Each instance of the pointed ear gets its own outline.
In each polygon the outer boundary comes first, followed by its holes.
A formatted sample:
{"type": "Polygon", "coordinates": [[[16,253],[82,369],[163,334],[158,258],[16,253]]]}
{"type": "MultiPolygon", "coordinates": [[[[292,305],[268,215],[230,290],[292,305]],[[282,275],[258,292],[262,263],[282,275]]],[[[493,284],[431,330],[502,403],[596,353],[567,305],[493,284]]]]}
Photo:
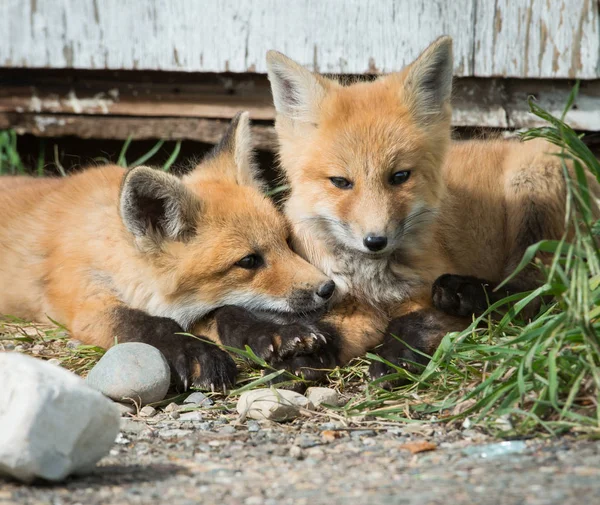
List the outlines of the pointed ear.
{"type": "Polygon", "coordinates": [[[405,74],[405,79],[403,85],[405,99],[410,106],[418,120],[426,122],[431,118],[449,110],[452,86],[453,61],[452,40],[448,35],[437,39],[410,65],[405,74]]]}
{"type": "Polygon", "coordinates": [[[162,240],[184,241],[194,235],[197,215],[200,210],[200,202],[184,185],[181,180],[170,174],[144,166],[139,166],[126,173],[121,188],[119,207],[121,218],[128,231],[133,234],[141,248],[146,249],[160,244],[162,240]]]}
{"type": "Polygon", "coordinates": [[[238,185],[249,186],[262,190],[264,185],[258,173],[258,169],[254,161],[254,151],[252,145],[252,139],[249,116],[248,112],[239,112],[233,119],[218,144],[211,150],[203,161],[197,168],[199,177],[206,177],[213,176],[217,178],[229,177],[235,181],[238,185]]]}
{"type": "Polygon", "coordinates": [[[328,80],[318,75],[312,73],[297,63],[277,51],[270,50],[266,55],[268,76],[271,86],[274,104],[278,113],[290,119],[302,122],[317,124],[318,120],[319,105],[325,96],[329,86],[328,80]]]}

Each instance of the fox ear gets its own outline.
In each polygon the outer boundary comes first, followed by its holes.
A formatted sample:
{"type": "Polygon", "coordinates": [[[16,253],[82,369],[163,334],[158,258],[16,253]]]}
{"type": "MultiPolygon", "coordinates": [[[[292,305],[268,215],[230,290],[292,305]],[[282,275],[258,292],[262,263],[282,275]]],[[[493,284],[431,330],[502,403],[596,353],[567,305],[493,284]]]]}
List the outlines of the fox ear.
{"type": "Polygon", "coordinates": [[[268,76],[271,86],[274,104],[278,113],[290,119],[302,122],[317,124],[319,106],[327,91],[328,81],[324,78],[309,71],[291,59],[276,51],[271,50],[266,55],[268,76]]]}
{"type": "Polygon", "coordinates": [[[250,186],[262,190],[264,185],[258,173],[258,169],[254,161],[254,151],[252,145],[252,137],[248,112],[240,112],[231,120],[230,124],[218,144],[211,150],[198,168],[200,176],[220,178],[227,177],[242,186],[250,186]]]}
{"type": "Polygon", "coordinates": [[[200,201],[192,195],[178,178],[170,174],[144,166],[139,166],[126,173],[121,187],[119,209],[122,221],[129,232],[133,234],[139,246],[143,249],[147,249],[157,245],[163,240],[184,241],[195,234],[195,223],[200,207],[200,201]]]}
{"type": "Polygon", "coordinates": [[[436,116],[448,110],[452,89],[453,58],[452,43],[451,37],[446,36],[438,38],[408,67],[403,85],[405,98],[413,110],[416,117],[421,121],[427,122],[432,116],[436,116]]]}

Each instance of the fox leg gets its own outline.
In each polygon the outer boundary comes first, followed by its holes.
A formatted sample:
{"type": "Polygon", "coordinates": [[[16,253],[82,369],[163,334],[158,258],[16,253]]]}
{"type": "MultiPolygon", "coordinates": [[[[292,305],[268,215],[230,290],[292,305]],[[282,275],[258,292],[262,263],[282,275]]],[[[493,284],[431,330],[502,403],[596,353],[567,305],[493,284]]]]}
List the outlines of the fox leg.
{"type": "Polygon", "coordinates": [[[234,384],[237,372],[235,364],[229,355],[212,344],[189,336],[178,334],[185,332],[177,322],[168,318],[152,316],[143,311],[128,307],[110,294],[98,294],[89,298],[83,303],[77,306],[69,326],[73,336],[85,343],[108,348],[116,342],[143,342],[158,348],[163,354],[169,363],[174,381],[179,388],[187,389],[190,382],[200,387],[220,389],[234,384]]]}
{"type": "MultiPolygon", "coordinates": [[[[396,317],[392,318],[386,330],[382,345],[376,351],[382,358],[391,363],[418,374],[427,363],[430,356],[434,353],[442,339],[448,332],[461,330],[467,327],[469,323],[468,319],[451,316],[433,307],[431,301],[431,297],[424,297],[419,301],[410,301],[397,306],[394,312],[396,317]]],[[[369,373],[373,379],[380,378],[395,371],[385,363],[375,361],[370,364],[369,373]]],[[[396,384],[389,382],[383,384],[384,387],[391,387],[396,384]]]]}

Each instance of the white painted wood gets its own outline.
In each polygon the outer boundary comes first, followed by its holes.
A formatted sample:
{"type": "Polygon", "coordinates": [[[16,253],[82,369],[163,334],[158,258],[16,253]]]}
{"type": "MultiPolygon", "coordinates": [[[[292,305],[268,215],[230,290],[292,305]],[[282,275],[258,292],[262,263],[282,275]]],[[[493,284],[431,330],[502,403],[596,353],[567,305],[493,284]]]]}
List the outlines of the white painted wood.
{"type": "Polygon", "coordinates": [[[576,78],[590,79],[600,77],[600,56],[599,7],[597,0],[476,0],[474,58],[474,76],[505,76],[543,78],[576,78]]]}
{"type": "Polygon", "coordinates": [[[397,70],[410,61],[435,38],[443,34],[453,35],[455,45],[455,76],[497,76],[543,78],[600,78],[600,42],[598,0],[0,0],[0,66],[96,69],[134,69],[215,72],[265,72],[265,54],[268,49],[278,49],[310,68],[321,72],[357,74],[397,70]]]}
{"type": "Polygon", "coordinates": [[[0,66],[99,69],[132,69],[219,72],[265,72],[265,54],[268,49],[277,49],[312,69],[330,73],[350,73],[387,72],[399,69],[413,59],[438,36],[449,34],[455,38],[456,75],[470,75],[472,71],[472,53],[474,22],[474,0],[155,0],[0,0],[0,66]]]}

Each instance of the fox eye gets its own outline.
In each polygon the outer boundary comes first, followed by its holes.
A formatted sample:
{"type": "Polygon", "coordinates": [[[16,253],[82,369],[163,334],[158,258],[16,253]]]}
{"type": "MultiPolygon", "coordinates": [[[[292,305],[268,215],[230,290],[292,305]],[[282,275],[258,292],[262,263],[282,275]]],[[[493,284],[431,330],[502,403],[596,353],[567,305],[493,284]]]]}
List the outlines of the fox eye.
{"type": "Polygon", "coordinates": [[[350,189],[353,187],[353,183],[347,179],[342,177],[331,177],[330,180],[333,185],[340,189],[344,189],[345,190],[350,189]]]}
{"type": "Polygon", "coordinates": [[[399,171],[397,172],[392,175],[390,180],[390,184],[395,185],[400,185],[404,183],[409,179],[411,172],[412,171],[405,170],[403,171],[399,171]]]}
{"type": "Polygon", "coordinates": [[[255,254],[251,254],[244,257],[235,263],[235,265],[248,270],[254,269],[258,268],[264,264],[264,259],[259,255],[255,254]]]}

